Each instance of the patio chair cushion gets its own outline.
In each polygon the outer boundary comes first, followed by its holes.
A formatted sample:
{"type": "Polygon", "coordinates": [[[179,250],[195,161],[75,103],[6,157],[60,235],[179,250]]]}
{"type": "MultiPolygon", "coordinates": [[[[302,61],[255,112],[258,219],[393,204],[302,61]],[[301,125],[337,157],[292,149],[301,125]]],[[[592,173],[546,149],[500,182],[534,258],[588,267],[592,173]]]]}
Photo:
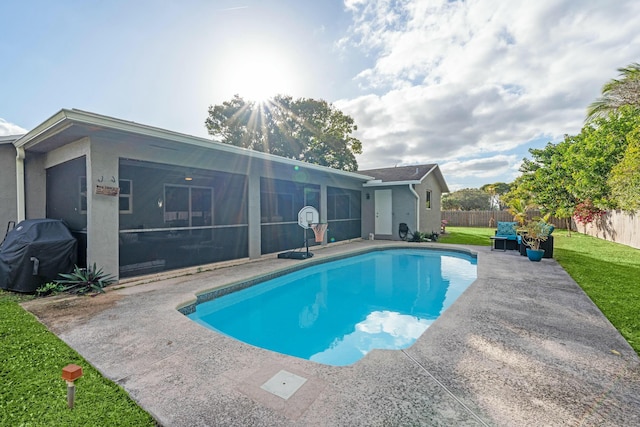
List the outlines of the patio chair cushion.
{"type": "Polygon", "coordinates": [[[517,232],[516,230],[517,226],[517,222],[505,222],[499,221],[497,224],[497,229],[495,235],[500,237],[504,237],[510,240],[517,240],[517,232]]]}

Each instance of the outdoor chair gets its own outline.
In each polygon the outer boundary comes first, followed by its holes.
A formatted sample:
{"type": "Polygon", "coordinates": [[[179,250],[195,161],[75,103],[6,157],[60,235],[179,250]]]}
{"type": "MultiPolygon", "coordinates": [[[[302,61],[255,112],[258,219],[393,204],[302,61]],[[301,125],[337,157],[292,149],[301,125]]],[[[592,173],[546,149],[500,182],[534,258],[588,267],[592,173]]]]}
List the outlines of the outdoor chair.
{"type": "Polygon", "coordinates": [[[495,232],[495,238],[493,244],[495,245],[497,240],[503,240],[504,249],[509,250],[518,250],[517,222],[507,222],[499,221],[497,224],[497,228],[495,232]]]}

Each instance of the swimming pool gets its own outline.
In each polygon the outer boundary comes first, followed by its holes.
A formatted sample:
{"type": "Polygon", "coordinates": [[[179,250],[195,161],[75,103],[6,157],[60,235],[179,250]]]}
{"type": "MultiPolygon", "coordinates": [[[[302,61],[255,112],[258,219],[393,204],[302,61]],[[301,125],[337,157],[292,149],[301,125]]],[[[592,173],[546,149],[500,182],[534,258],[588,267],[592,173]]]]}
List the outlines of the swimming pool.
{"type": "Polygon", "coordinates": [[[373,349],[401,349],[412,345],[436,318],[477,278],[476,257],[461,252],[424,249],[389,249],[359,255],[309,267],[197,305],[188,317],[209,328],[254,346],[330,365],[341,366],[353,364],[373,349]]]}

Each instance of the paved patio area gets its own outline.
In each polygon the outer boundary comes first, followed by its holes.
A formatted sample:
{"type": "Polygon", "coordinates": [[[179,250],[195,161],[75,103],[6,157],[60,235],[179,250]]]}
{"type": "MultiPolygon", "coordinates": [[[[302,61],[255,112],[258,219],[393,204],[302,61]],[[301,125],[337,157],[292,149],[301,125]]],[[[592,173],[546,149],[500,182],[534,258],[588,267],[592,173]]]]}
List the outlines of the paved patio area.
{"type": "MultiPolygon", "coordinates": [[[[345,367],[326,366],[248,346],[204,328],[179,313],[176,308],[194,299],[195,293],[308,261],[268,258],[182,277],[121,288],[90,300],[95,310],[57,320],[51,316],[56,304],[76,305],[78,300],[50,300],[48,311],[39,300],[24,305],[108,378],[118,383],[163,426],[370,426],[394,425],[517,426],[531,425],[612,426],[640,425],[640,359],[579,287],[553,259],[534,264],[514,251],[490,251],[489,247],[465,247],[478,255],[478,279],[410,348],[400,351],[374,350],[354,365],[345,367]],[[261,386],[282,371],[307,380],[288,400],[271,393],[261,386]]],[[[360,241],[313,250],[316,259],[377,245],[396,245],[390,242],[360,241]]],[[[421,244],[442,248],[447,245],[421,244]]]]}

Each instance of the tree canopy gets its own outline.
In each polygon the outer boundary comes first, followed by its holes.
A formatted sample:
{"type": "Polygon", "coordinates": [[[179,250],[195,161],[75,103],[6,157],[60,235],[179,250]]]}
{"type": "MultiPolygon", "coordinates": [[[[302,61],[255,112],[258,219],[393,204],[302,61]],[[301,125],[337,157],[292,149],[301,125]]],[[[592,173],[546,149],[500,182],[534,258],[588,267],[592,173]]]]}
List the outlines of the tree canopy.
{"type": "Polygon", "coordinates": [[[611,189],[611,196],[616,199],[620,208],[626,211],[633,211],[640,210],[640,126],[627,135],[627,147],[621,161],[613,167],[609,176],[608,183],[611,189]]]}
{"type": "Polygon", "coordinates": [[[358,167],[355,154],[362,154],[362,143],[352,135],[357,129],[353,119],[325,101],[308,98],[293,99],[291,96],[279,95],[264,103],[246,101],[238,95],[220,105],[210,106],[205,124],[210,135],[221,139],[224,143],[343,170],[356,172],[358,167]]]}
{"type": "Polygon", "coordinates": [[[573,214],[573,210],[576,203],[576,197],[568,190],[573,181],[572,175],[565,162],[569,145],[570,146],[572,137],[565,135],[565,140],[557,144],[548,143],[544,149],[529,149],[532,159],[524,159],[520,169],[522,175],[515,181],[511,194],[511,207],[526,205],[537,205],[544,213],[549,213],[558,218],[570,218],[573,214]]]}
{"type": "Polygon", "coordinates": [[[608,209],[620,209],[634,211],[640,208],[640,108],[624,106],[604,118],[598,118],[585,125],[579,134],[573,136],[567,135],[559,144],[548,143],[544,149],[530,149],[531,158],[524,158],[520,170],[523,174],[516,179],[510,192],[507,196],[508,200],[527,199],[539,206],[543,212],[551,214],[559,218],[569,218],[573,216],[584,218],[596,218],[608,209]]]}
{"type": "Polygon", "coordinates": [[[504,209],[505,205],[504,201],[502,200],[502,196],[509,192],[510,188],[509,184],[501,182],[497,182],[492,184],[485,184],[479,188],[490,196],[490,209],[500,210],[504,209]]]}
{"type": "Polygon", "coordinates": [[[466,188],[446,194],[442,196],[442,209],[447,210],[462,210],[466,211],[471,210],[490,210],[490,196],[486,192],[476,188],[466,188]]]}

